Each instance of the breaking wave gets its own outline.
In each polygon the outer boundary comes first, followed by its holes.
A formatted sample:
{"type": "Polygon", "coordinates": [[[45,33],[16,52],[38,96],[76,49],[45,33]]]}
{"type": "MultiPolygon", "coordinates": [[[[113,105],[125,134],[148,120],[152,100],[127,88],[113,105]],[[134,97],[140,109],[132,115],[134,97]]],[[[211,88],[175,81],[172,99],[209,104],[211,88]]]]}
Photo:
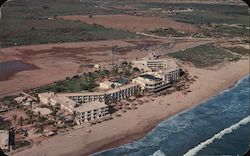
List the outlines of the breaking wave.
{"type": "Polygon", "coordinates": [[[147,135],[142,139],[116,148],[110,149],[94,154],[96,156],[113,156],[117,155],[126,156],[162,156],[171,155],[182,156],[185,154],[186,156],[195,155],[243,155],[249,148],[250,138],[250,134],[249,130],[250,126],[250,104],[249,106],[250,98],[249,99],[250,91],[250,74],[239,81],[232,87],[219,93],[219,94],[203,102],[198,106],[177,114],[162,122],[147,135]]]}
{"type": "Polygon", "coordinates": [[[158,150],[151,155],[149,156],[166,156],[165,153],[160,150],[158,150]]]}
{"type": "Polygon", "coordinates": [[[223,135],[230,133],[235,130],[239,128],[241,125],[245,125],[249,123],[250,123],[250,116],[247,117],[243,119],[239,122],[227,128],[216,134],[211,138],[203,142],[191,149],[186,153],[185,152],[184,156],[193,156],[197,154],[197,153],[203,149],[208,145],[212,143],[215,139],[220,139],[224,136],[223,135]]]}

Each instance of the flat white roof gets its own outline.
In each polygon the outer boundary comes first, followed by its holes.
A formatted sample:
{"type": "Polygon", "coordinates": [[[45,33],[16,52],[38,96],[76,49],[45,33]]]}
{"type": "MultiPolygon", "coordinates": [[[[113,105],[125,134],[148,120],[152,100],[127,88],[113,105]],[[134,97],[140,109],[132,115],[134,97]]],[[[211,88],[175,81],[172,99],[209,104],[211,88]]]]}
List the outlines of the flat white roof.
{"type": "Polygon", "coordinates": [[[49,109],[47,108],[35,108],[33,111],[37,113],[40,112],[42,116],[43,115],[47,115],[53,112],[49,109]]]}
{"type": "Polygon", "coordinates": [[[26,99],[26,97],[25,97],[19,96],[21,97],[16,97],[14,100],[18,102],[22,101],[26,99]]]}
{"type": "Polygon", "coordinates": [[[107,90],[106,94],[112,94],[112,93],[127,89],[133,87],[137,86],[139,85],[135,83],[131,83],[129,84],[125,84],[127,85],[120,86],[114,89],[107,90]]]}
{"type": "Polygon", "coordinates": [[[88,96],[99,95],[97,96],[102,95],[105,93],[103,92],[79,92],[77,93],[60,93],[56,95],[63,96],[67,96],[65,97],[74,96],[88,96]]]}
{"type": "Polygon", "coordinates": [[[103,108],[108,106],[103,102],[97,101],[90,101],[92,102],[84,103],[83,103],[79,106],[73,109],[77,112],[84,112],[91,111],[91,110],[103,108]]]}
{"type": "Polygon", "coordinates": [[[60,94],[61,95],[56,95],[53,99],[58,103],[62,105],[64,105],[71,108],[75,108],[73,107],[78,103],[65,96],[60,94]]]}
{"type": "Polygon", "coordinates": [[[110,86],[114,84],[114,82],[108,81],[109,80],[101,82],[100,83],[100,84],[104,84],[110,86]]]}

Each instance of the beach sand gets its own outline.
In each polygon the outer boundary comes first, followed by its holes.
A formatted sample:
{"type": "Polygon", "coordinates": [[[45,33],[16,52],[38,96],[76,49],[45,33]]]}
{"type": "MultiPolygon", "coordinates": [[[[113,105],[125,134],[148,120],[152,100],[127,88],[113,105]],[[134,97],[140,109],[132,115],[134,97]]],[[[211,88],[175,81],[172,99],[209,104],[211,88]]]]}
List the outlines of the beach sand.
{"type": "Polygon", "coordinates": [[[125,113],[121,113],[122,116],[109,121],[107,121],[91,126],[86,126],[80,129],[68,132],[67,134],[58,135],[44,141],[38,145],[33,145],[33,147],[14,154],[14,155],[19,156],[35,155],[38,156],[55,156],[64,155],[79,156],[91,154],[105,149],[118,146],[141,138],[147,134],[151,130],[161,121],[169,117],[182,111],[190,109],[205,100],[217,94],[221,91],[233,86],[236,81],[249,74],[249,59],[245,59],[237,62],[230,62],[213,69],[200,69],[184,65],[183,68],[187,69],[192,77],[195,75],[198,77],[194,83],[190,85],[190,90],[192,91],[185,96],[181,97],[179,92],[175,92],[169,95],[154,98],[150,97],[153,101],[151,100],[147,103],[138,106],[138,109],[128,111],[125,113]]]}

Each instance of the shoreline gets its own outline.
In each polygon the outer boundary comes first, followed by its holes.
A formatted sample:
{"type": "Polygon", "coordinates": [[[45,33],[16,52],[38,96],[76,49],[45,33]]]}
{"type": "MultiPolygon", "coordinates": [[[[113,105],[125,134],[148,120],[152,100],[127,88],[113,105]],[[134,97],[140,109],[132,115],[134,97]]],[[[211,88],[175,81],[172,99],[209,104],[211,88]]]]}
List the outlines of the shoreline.
{"type": "Polygon", "coordinates": [[[142,139],[146,136],[157,127],[160,123],[165,121],[174,116],[180,114],[184,112],[189,111],[200,105],[216,96],[225,91],[233,89],[241,79],[245,78],[245,77],[250,75],[250,73],[235,81],[234,82],[234,83],[226,88],[220,91],[216,94],[202,101],[196,105],[188,109],[184,109],[180,111],[175,114],[170,115],[165,118],[164,118],[161,120],[156,121],[152,124],[147,127],[146,126],[146,130],[140,132],[134,133],[132,133],[127,136],[122,137],[115,140],[107,144],[100,147],[95,150],[88,153],[84,153],[84,154],[89,155],[95,154],[114,148],[116,148],[123,145],[131,143],[135,141],[138,141],[142,139]]]}
{"type": "MultiPolygon", "coordinates": [[[[61,156],[72,155],[76,156],[93,154],[104,150],[112,148],[141,139],[156,127],[161,122],[184,111],[188,111],[208,100],[224,90],[230,89],[235,86],[239,80],[249,74],[249,59],[245,60],[241,60],[237,62],[230,62],[223,65],[223,66],[216,70],[202,69],[191,67],[186,67],[188,70],[191,76],[197,75],[198,77],[194,83],[190,85],[190,90],[193,91],[189,93],[181,99],[176,98],[181,92],[175,92],[169,95],[160,96],[142,105],[138,106],[138,110],[132,110],[121,114],[122,116],[109,121],[107,121],[91,126],[86,126],[80,129],[74,130],[66,134],[55,136],[44,141],[39,145],[35,145],[31,148],[14,154],[20,156],[32,155],[43,156],[44,154],[48,156],[61,156]]],[[[148,98],[147,96],[142,98],[148,98]]]]}

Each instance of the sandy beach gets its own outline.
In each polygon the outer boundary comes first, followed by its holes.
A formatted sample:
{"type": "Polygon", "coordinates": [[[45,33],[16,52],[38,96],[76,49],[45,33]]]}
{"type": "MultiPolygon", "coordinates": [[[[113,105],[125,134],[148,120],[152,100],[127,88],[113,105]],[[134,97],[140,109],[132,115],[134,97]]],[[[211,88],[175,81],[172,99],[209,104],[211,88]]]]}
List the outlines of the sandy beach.
{"type": "Polygon", "coordinates": [[[138,106],[138,109],[128,111],[125,113],[121,113],[121,117],[116,117],[112,120],[104,122],[91,126],[85,126],[85,127],[52,137],[30,148],[14,154],[12,155],[19,156],[33,155],[40,156],[63,156],[70,155],[77,156],[88,155],[109,148],[115,147],[141,138],[147,134],[151,130],[161,121],[168,118],[173,115],[192,108],[211,97],[217,94],[221,91],[233,86],[235,82],[250,73],[249,70],[249,59],[245,59],[237,62],[229,62],[213,69],[200,69],[184,65],[181,67],[188,70],[191,76],[195,75],[198,77],[194,83],[190,85],[190,90],[193,91],[184,96],[182,96],[180,92],[175,92],[169,95],[164,96],[160,96],[156,98],[150,97],[142,97],[146,98],[150,101],[138,106]]]}

